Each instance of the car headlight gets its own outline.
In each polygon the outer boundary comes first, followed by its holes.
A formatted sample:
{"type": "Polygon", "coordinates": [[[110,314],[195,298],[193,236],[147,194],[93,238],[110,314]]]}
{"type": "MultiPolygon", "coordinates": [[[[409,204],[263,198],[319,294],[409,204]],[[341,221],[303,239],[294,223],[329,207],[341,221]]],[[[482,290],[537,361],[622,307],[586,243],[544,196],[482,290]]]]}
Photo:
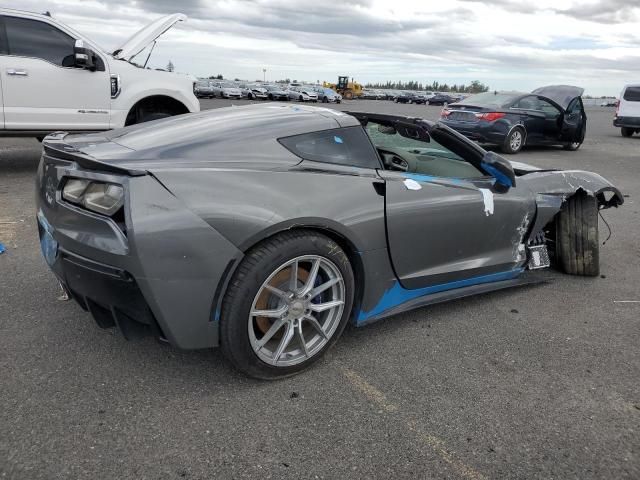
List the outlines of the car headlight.
{"type": "Polygon", "coordinates": [[[122,206],[124,202],[124,190],[122,186],[110,183],[98,182],[83,179],[71,178],[66,181],[62,193],[63,199],[75,204],[81,205],[90,210],[104,215],[111,216],[117,212],[122,206]]]}

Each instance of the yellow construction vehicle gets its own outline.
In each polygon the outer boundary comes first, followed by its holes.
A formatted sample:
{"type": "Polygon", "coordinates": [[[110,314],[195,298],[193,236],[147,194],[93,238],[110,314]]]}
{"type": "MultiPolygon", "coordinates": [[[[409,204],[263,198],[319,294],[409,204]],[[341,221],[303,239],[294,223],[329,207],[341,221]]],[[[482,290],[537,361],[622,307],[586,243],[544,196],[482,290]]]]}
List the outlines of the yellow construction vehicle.
{"type": "Polygon", "coordinates": [[[348,76],[338,76],[338,82],[335,84],[327,82],[323,82],[323,86],[326,88],[330,88],[334,90],[341,95],[345,99],[350,99],[360,97],[362,94],[362,85],[358,83],[353,81],[353,78],[350,83],[348,76]]]}

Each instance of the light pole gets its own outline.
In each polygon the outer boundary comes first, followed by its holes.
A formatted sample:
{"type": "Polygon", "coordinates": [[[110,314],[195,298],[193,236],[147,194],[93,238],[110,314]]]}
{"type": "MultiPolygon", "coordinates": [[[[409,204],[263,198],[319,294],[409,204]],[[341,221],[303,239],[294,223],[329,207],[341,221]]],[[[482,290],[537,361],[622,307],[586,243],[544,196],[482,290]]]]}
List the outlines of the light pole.
{"type": "Polygon", "coordinates": [[[266,82],[266,73],[267,69],[265,68],[263,68],[263,82],[266,82]]]}

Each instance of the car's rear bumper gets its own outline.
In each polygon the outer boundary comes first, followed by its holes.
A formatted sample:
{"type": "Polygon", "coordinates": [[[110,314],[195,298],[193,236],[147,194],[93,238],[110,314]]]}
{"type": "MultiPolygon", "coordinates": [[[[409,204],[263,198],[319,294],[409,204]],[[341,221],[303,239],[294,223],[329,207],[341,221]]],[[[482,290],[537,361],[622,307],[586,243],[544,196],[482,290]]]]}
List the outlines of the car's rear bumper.
{"type": "Polygon", "coordinates": [[[80,169],[74,162],[55,159],[45,156],[38,170],[37,214],[42,248],[46,262],[74,299],[94,316],[99,325],[106,327],[116,325],[129,339],[148,333],[164,339],[178,348],[189,349],[215,347],[218,343],[219,308],[226,281],[243,254],[203,220],[188,209],[151,176],[124,177],[80,169]],[[60,189],[65,175],[80,176],[123,185],[126,193],[124,223],[118,223],[106,216],[95,214],[61,200],[60,189]]]}
{"type": "MultiPolygon", "coordinates": [[[[50,267],[71,298],[84,310],[90,313],[100,328],[117,327],[126,339],[133,340],[148,336],[153,336],[161,340],[167,340],[135,279],[127,271],[97,262],[59,249],[53,263],[50,267]]],[[[43,226],[38,224],[42,242],[44,241],[43,226]]]]}
{"type": "Polygon", "coordinates": [[[640,117],[619,116],[621,117],[614,117],[613,124],[616,127],[624,127],[631,128],[640,129],[640,117]]]}
{"type": "Polygon", "coordinates": [[[495,144],[499,145],[503,143],[509,131],[509,126],[505,124],[496,122],[470,122],[445,119],[441,119],[440,122],[462,134],[468,138],[480,143],[495,144]]]}

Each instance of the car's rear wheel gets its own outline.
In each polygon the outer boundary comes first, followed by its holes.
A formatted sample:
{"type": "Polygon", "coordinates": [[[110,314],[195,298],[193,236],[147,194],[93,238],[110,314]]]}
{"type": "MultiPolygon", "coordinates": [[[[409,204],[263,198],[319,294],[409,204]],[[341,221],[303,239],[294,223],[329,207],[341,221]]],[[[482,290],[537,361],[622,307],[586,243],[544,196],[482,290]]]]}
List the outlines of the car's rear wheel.
{"type": "Polygon", "coordinates": [[[566,150],[571,151],[575,151],[579,149],[582,143],[580,142],[570,142],[568,143],[567,143],[562,147],[566,150]]]}
{"type": "Polygon", "coordinates": [[[596,197],[578,193],[566,201],[556,219],[556,260],[558,264],[566,273],[587,276],[595,276],[599,274],[598,212],[596,197]]]}
{"type": "Polygon", "coordinates": [[[621,135],[624,137],[630,137],[633,135],[634,131],[632,128],[624,127],[622,127],[621,130],[621,135]]]}
{"type": "Polygon", "coordinates": [[[234,274],[223,302],[220,329],[222,350],[231,363],[242,372],[257,378],[274,379],[298,373],[315,363],[337,340],[348,321],[353,300],[354,278],[348,258],[342,249],[330,238],[312,231],[295,231],[281,234],[260,244],[249,252],[234,274]]]}
{"type": "Polygon", "coordinates": [[[505,138],[501,149],[504,153],[511,154],[515,154],[519,152],[522,148],[524,144],[524,138],[525,140],[524,131],[520,128],[513,128],[505,138]]]}

